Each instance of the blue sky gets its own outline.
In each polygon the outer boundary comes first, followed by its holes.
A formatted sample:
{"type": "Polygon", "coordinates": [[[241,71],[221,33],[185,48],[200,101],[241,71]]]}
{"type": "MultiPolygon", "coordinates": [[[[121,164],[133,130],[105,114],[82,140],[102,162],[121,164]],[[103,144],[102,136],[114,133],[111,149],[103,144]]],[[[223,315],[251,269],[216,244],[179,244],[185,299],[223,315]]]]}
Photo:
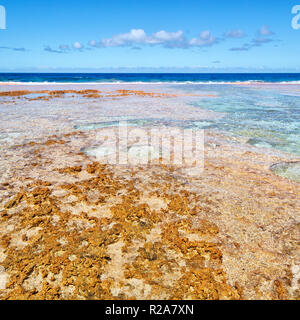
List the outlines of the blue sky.
{"type": "Polygon", "coordinates": [[[251,0],[147,0],[88,0],[84,1],[72,0],[0,0],[0,4],[6,8],[6,30],[0,30],[0,71],[37,71],[41,72],[58,71],[87,71],[91,72],[116,71],[148,72],[163,71],[187,72],[276,71],[285,71],[300,72],[300,30],[295,30],[291,27],[292,7],[300,2],[288,0],[265,1],[251,0]]]}

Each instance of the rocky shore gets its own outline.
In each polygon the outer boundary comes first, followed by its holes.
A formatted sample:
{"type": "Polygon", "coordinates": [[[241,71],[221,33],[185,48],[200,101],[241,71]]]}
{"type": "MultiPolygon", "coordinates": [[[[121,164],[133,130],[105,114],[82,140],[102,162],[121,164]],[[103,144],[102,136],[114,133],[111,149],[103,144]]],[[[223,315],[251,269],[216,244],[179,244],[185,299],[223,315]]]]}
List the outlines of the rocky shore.
{"type": "MultiPolygon", "coordinates": [[[[299,160],[283,153],[266,153],[212,130],[205,130],[204,172],[189,175],[190,167],[162,163],[162,159],[145,165],[123,165],[102,163],[82,152],[85,147],[93,145],[99,133],[108,135],[111,129],[101,128],[89,131],[74,130],[67,120],[81,114],[74,105],[74,113],[67,107],[48,118],[36,139],[30,139],[30,133],[25,137],[9,136],[1,146],[0,169],[0,258],[1,274],[0,299],[239,299],[266,299],[279,300],[300,298],[299,286],[300,276],[299,236],[300,184],[271,172],[270,167],[275,163],[299,160]],[[49,130],[61,123],[65,123],[56,130],[49,130]]],[[[133,90],[127,88],[104,94],[113,101],[109,105],[120,109],[124,100],[134,111],[136,104],[147,105],[149,99],[155,99],[169,111],[173,105],[175,118],[178,103],[185,98],[184,93],[133,90]]],[[[64,92],[48,90],[30,91],[27,103],[58,103],[62,107],[65,94],[74,99],[103,99],[104,93],[97,89],[75,90],[71,88],[64,92]]],[[[14,99],[11,106],[6,100],[1,100],[6,112],[15,105],[18,110],[18,100],[28,96],[28,92],[11,93],[1,90],[1,99],[14,99]]],[[[34,122],[33,133],[44,119],[24,110],[24,117],[11,122],[12,126],[27,118],[34,122]]],[[[190,107],[191,117],[212,115],[190,107]]],[[[94,103],[81,118],[89,117],[96,110],[94,103]]],[[[103,105],[101,117],[106,116],[108,112],[103,105]]],[[[30,124],[24,131],[30,130],[30,124]]]]}

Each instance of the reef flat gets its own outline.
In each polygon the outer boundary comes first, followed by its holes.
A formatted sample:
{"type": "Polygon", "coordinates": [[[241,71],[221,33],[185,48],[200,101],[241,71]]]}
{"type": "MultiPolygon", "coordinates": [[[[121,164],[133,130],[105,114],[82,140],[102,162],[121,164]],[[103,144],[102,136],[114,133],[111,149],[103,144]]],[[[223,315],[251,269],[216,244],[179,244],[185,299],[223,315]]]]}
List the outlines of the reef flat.
{"type": "MultiPolygon", "coordinates": [[[[3,88],[0,101],[2,137],[0,163],[0,262],[5,288],[0,288],[1,299],[238,299],[300,299],[299,235],[300,187],[299,183],[278,175],[269,168],[276,163],[299,161],[298,156],[278,151],[258,148],[247,143],[241,138],[234,138],[216,130],[206,129],[204,145],[204,170],[191,174],[191,166],[166,164],[160,158],[151,163],[138,165],[129,164],[125,165],[104,163],[82,151],[97,144],[99,136],[109,136],[115,127],[94,125],[125,118],[132,121],[155,119],[142,125],[150,131],[153,126],[167,130],[179,124],[189,127],[191,121],[203,122],[221,118],[220,114],[198,108],[189,103],[195,99],[206,97],[213,100],[216,94],[203,90],[192,95],[178,89],[152,86],[134,88],[123,85],[123,88],[79,88],[40,89],[16,88],[15,93],[3,88]],[[73,129],[88,125],[86,130],[73,129]]],[[[130,126],[128,131],[135,130],[136,126],[130,126]]]]}

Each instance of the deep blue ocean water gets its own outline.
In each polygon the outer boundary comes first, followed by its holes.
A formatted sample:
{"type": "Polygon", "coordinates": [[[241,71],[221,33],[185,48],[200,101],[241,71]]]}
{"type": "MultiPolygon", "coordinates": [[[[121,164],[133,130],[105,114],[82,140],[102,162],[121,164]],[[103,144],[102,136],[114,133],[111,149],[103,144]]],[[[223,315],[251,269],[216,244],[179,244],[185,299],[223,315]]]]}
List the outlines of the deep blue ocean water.
{"type": "Polygon", "coordinates": [[[113,82],[177,82],[181,83],[192,82],[204,82],[208,83],[212,82],[216,83],[229,82],[245,82],[249,81],[270,82],[274,83],[283,82],[298,82],[300,85],[300,73],[270,73],[266,74],[260,73],[202,73],[166,73],[162,74],[158,73],[82,73],[0,73],[0,82],[40,82],[63,83],[90,83],[113,82]]]}

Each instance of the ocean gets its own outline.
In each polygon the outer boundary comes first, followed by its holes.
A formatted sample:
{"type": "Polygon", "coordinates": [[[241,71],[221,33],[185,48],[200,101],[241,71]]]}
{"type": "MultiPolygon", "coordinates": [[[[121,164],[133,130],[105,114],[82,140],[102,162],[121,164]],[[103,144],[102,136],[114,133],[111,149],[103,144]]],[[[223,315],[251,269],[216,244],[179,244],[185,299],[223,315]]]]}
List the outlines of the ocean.
{"type": "Polygon", "coordinates": [[[162,73],[81,73],[0,73],[0,82],[33,83],[115,83],[129,82],[132,83],[191,83],[219,83],[244,82],[255,82],[278,83],[291,83],[300,84],[300,73],[162,73]]]}

